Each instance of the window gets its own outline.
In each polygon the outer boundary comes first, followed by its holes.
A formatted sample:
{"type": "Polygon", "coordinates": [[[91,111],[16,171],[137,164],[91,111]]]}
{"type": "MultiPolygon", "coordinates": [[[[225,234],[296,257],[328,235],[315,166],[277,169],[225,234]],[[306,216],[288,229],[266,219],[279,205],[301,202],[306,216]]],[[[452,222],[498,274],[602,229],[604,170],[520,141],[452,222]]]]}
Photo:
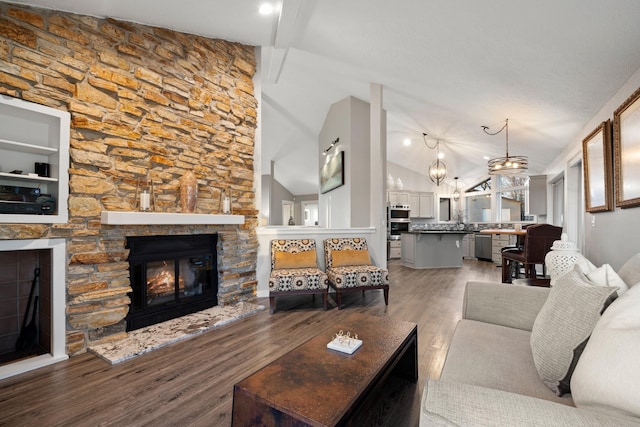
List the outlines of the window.
{"type": "Polygon", "coordinates": [[[490,177],[486,180],[472,187],[465,191],[466,209],[467,217],[470,222],[504,222],[521,221],[525,212],[528,201],[528,192],[529,176],[500,176],[490,177]]]}

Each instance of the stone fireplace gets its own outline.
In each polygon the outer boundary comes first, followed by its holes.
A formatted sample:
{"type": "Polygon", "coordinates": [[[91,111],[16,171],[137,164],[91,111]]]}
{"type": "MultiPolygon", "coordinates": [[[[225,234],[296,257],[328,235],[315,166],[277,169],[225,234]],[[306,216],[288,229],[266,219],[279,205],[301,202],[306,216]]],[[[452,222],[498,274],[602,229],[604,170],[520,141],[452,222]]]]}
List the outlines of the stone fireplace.
{"type": "Polygon", "coordinates": [[[62,325],[62,352],[55,345],[54,353],[66,356],[84,353],[89,345],[126,337],[127,317],[132,310],[128,239],[132,237],[189,235],[216,235],[217,304],[224,305],[252,298],[256,293],[257,223],[254,183],[254,144],[258,113],[252,78],[256,70],[254,47],[148,26],[4,3],[0,3],[0,59],[5,66],[0,71],[0,93],[70,112],[68,221],[61,223],[8,223],[0,218],[0,249],[25,242],[61,242],[63,250],[56,249],[59,259],[51,261],[59,279],[52,284],[62,325]],[[182,216],[180,205],[180,178],[190,170],[198,180],[198,198],[195,214],[212,218],[195,221],[154,221],[156,214],[182,216]],[[154,212],[136,223],[112,223],[103,219],[104,212],[136,212],[136,187],[142,179],[154,182],[154,212]],[[221,192],[231,196],[232,213],[244,218],[243,223],[218,222],[214,217],[221,212],[221,192]]]}

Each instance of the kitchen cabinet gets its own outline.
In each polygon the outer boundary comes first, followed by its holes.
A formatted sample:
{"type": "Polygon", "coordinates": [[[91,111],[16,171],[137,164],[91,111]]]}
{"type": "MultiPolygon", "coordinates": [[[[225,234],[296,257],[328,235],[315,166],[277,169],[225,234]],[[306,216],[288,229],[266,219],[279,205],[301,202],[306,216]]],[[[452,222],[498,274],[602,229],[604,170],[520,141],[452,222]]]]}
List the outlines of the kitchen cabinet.
{"type": "Polygon", "coordinates": [[[416,269],[437,268],[461,267],[463,258],[461,241],[466,232],[462,231],[423,231],[419,232],[402,233],[402,263],[404,266],[416,269]]]}
{"type": "Polygon", "coordinates": [[[409,205],[411,210],[410,213],[410,217],[414,217],[414,213],[419,213],[419,210],[420,202],[418,193],[410,193],[409,196],[409,205]]]}
{"type": "Polygon", "coordinates": [[[393,205],[408,205],[409,203],[409,193],[407,192],[401,192],[389,191],[387,194],[387,200],[388,204],[393,205]]]}
{"type": "MultiPolygon", "coordinates": [[[[24,187],[34,199],[39,195],[50,195],[55,201],[55,207],[45,215],[25,213],[0,213],[0,223],[66,223],[68,219],[67,203],[69,187],[68,182],[70,121],[70,113],[8,96],[0,95],[0,185],[10,187],[24,187]],[[48,164],[48,176],[40,176],[35,173],[35,163],[48,164]]],[[[34,204],[33,211],[39,206],[34,204]]]]}
{"type": "Polygon", "coordinates": [[[420,192],[421,193],[410,193],[409,198],[409,204],[411,209],[410,216],[412,218],[435,218],[435,193],[429,192],[424,193],[420,192]]]}
{"type": "Polygon", "coordinates": [[[404,265],[411,265],[414,263],[415,255],[415,245],[416,239],[415,235],[407,233],[403,233],[401,237],[401,259],[404,265]]]}
{"type": "Polygon", "coordinates": [[[546,192],[547,186],[547,175],[537,175],[535,176],[531,176],[529,180],[529,208],[528,213],[538,215],[546,215],[547,207],[547,196],[546,192]]]}
{"type": "Polygon", "coordinates": [[[467,259],[471,259],[475,258],[475,236],[473,233],[465,234],[462,239],[463,257],[467,259]]]}
{"type": "Polygon", "coordinates": [[[501,266],[502,260],[502,247],[515,246],[515,240],[516,236],[505,234],[491,234],[492,241],[491,252],[491,258],[494,263],[501,266]]]}
{"type": "Polygon", "coordinates": [[[392,240],[389,242],[390,246],[390,253],[389,258],[392,259],[397,259],[401,258],[401,241],[399,240],[392,240]]]}
{"type": "Polygon", "coordinates": [[[419,204],[420,208],[419,213],[420,218],[435,218],[435,210],[434,206],[435,200],[435,193],[419,193],[419,204]]]}

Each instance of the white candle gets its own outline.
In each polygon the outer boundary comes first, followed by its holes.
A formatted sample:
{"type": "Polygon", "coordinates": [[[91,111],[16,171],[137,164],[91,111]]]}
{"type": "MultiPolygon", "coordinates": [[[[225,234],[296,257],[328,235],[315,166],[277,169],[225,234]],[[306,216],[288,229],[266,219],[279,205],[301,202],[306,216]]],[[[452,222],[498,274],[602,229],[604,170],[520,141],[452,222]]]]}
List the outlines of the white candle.
{"type": "Polygon", "coordinates": [[[226,214],[230,213],[230,201],[229,197],[225,196],[223,200],[223,213],[226,214]]]}
{"type": "Polygon", "coordinates": [[[145,211],[149,210],[150,208],[150,195],[148,191],[144,190],[140,195],[140,210],[145,211]]]}

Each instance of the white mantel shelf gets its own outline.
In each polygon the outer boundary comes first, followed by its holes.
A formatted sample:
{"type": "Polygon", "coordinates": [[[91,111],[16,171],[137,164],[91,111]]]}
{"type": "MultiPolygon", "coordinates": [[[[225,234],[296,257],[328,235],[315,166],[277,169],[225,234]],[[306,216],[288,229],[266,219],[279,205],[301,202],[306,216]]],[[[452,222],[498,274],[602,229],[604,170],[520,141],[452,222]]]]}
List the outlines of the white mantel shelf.
{"type": "Polygon", "coordinates": [[[237,225],[244,224],[245,220],[244,215],[205,214],[175,213],[147,212],[125,211],[102,211],[101,216],[101,223],[109,225],[237,225]]]}

